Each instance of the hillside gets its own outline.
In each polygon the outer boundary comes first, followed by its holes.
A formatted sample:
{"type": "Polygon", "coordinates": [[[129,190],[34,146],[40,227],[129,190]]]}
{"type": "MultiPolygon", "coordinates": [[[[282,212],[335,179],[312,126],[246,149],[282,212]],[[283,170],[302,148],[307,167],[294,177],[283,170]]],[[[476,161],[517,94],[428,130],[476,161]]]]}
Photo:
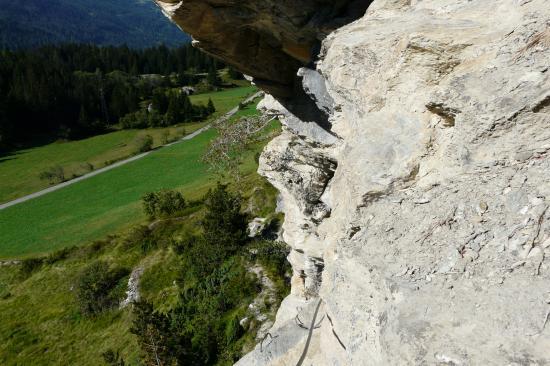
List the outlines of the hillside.
{"type": "Polygon", "coordinates": [[[21,2],[15,2],[7,0],[0,0],[0,47],[16,48],[37,46],[46,44],[70,42],[81,43],[90,43],[98,45],[119,45],[126,44],[131,47],[141,48],[164,44],[171,46],[177,46],[190,41],[188,37],[164,17],[160,16],[160,11],[151,1],[135,0],[29,0],[21,2]]]}
{"type": "MultiPolygon", "coordinates": [[[[92,178],[84,185],[76,182],[72,187],[80,187],[76,194],[68,187],[59,190],[41,207],[39,198],[33,200],[38,206],[24,207],[18,212],[2,211],[0,234],[0,365],[163,365],[184,364],[229,366],[255,345],[271,325],[280,302],[288,293],[289,269],[286,246],[272,241],[282,216],[275,212],[277,191],[256,173],[258,153],[280,129],[278,122],[270,120],[243,148],[238,167],[240,179],[237,184],[232,176],[215,176],[200,160],[211,140],[222,133],[212,129],[184,142],[159,149],[140,160],[92,178]],[[30,228],[50,219],[48,226],[61,230],[56,233],[40,231],[45,237],[21,241],[22,227],[30,228]],[[265,228],[257,228],[254,238],[247,236],[248,222],[257,216],[265,218],[265,228]],[[6,226],[8,217],[30,218],[29,223],[6,226]],[[10,244],[17,259],[5,260],[10,244]],[[66,219],[75,218],[73,235],[66,219]],[[49,212],[43,217],[28,217],[41,212],[49,212]],[[66,206],[55,214],[57,204],[66,206]],[[151,336],[155,339],[155,347],[150,346],[151,336]],[[97,215],[90,218],[90,207],[97,215]],[[79,208],[71,196],[82,203],[79,208]],[[96,232],[90,238],[88,230],[96,232]],[[11,231],[15,236],[4,235],[11,231]]],[[[220,112],[239,105],[239,96],[254,89],[249,87],[196,95],[196,99],[212,98],[220,112]]],[[[237,111],[226,123],[239,125],[241,117],[260,117],[254,104],[241,103],[237,111]]],[[[70,150],[85,149],[88,141],[70,142],[70,150]]]]}

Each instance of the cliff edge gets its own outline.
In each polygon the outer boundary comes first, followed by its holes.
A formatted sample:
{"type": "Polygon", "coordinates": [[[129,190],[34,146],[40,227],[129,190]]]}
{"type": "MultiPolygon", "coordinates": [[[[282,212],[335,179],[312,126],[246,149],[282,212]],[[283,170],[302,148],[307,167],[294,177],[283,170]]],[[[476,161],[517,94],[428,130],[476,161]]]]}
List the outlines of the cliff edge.
{"type": "Polygon", "coordinates": [[[158,0],[166,13],[198,42],[198,46],[254,77],[259,86],[271,93],[261,104],[262,110],[281,117],[285,129],[262,153],[259,170],[280,191],[285,214],[284,239],[292,249],[289,259],[293,267],[292,293],[283,303],[268,337],[237,365],[295,365],[302,357],[303,365],[550,365],[550,8],[546,0],[402,0],[342,1],[158,0]]]}

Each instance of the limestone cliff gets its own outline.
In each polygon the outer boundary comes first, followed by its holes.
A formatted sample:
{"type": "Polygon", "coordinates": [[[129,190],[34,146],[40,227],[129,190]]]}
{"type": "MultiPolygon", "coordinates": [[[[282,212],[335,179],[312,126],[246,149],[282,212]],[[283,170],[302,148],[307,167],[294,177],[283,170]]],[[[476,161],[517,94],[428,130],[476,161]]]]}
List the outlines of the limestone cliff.
{"type": "Polygon", "coordinates": [[[260,171],[280,190],[285,213],[284,239],[293,249],[289,258],[294,270],[291,295],[283,303],[269,338],[241,360],[238,365],[295,365],[308,345],[303,365],[550,365],[550,7],[547,0],[446,0],[304,1],[188,0],[162,5],[179,25],[198,40],[200,46],[255,77],[259,84],[276,97],[267,97],[261,107],[267,112],[282,116],[285,131],[268,145],[260,160],[260,171]],[[311,320],[320,302],[311,341],[307,342],[311,320]]]}

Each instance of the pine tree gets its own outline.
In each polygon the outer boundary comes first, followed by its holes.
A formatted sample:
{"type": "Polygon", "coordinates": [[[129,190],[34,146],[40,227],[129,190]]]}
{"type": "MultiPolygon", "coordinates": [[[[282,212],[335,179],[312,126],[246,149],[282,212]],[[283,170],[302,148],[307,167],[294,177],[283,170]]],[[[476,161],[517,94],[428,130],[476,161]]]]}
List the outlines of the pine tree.
{"type": "Polygon", "coordinates": [[[206,241],[219,247],[222,247],[231,252],[236,250],[246,242],[247,238],[246,230],[247,226],[246,215],[241,213],[241,206],[242,198],[237,194],[233,194],[228,191],[226,185],[219,184],[214,190],[210,190],[206,196],[205,204],[207,211],[201,224],[206,241]]]}
{"type": "Polygon", "coordinates": [[[207,106],[207,110],[209,114],[213,114],[216,110],[215,106],[214,105],[214,104],[210,98],[209,98],[207,106]]]}
{"type": "Polygon", "coordinates": [[[213,64],[212,63],[208,71],[207,80],[208,84],[212,86],[218,86],[220,82],[217,71],[213,64]]]}
{"type": "Polygon", "coordinates": [[[165,89],[158,88],[154,90],[152,100],[153,108],[158,112],[161,114],[165,114],[167,112],[169,104],[169,100],[164,90],[165,89]]]}

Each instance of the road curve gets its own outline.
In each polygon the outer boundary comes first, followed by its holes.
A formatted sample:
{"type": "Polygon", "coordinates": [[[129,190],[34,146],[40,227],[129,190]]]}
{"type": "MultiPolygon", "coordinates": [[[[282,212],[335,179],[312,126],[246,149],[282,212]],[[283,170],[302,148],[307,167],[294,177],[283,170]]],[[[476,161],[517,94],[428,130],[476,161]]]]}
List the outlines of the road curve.
{"type": "MultiPolygon", "coordinates": [[[[158,150],[192,139],[210,128],[212,123],[188,135],[174,142],[164,145],[152,150],[117,162],[113,164],[100,169],[95,170],[91,172],[81,176],[45,189],[22,197],[0,205],[0,210],[2,210],[33,199],[61,189],[71,185],[122,166],[129,163],[143,158],[158,150]]],[[[229,118],[238,112],[239,107],[235,107],[220,118],[229,118]]],[[[244,100],[247,104],[263,94],[263,92],[258,92],[244,100]]]]}

